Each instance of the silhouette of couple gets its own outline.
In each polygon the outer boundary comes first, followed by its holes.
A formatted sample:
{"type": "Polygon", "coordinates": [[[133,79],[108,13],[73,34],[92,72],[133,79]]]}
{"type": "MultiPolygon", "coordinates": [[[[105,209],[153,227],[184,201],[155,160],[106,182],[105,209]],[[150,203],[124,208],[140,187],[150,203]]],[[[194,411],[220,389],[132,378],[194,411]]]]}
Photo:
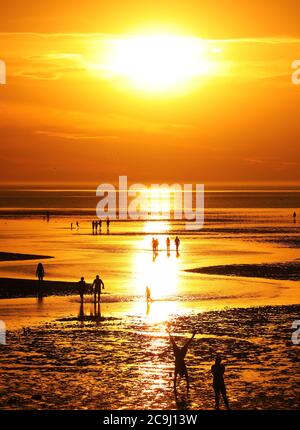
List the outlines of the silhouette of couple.
{"type": "MultiPolygon", "coordinates": [[[[96,302],[100,303],[101,293],[101,289],[104,289],[104,284],[102,280],[100,279],[99,275],[97,275],[92,284],[91,289],[91,294],[94,294],[94,300],[95,304],[96,302]]],[[[83,276],[81,279],[78,283],[78,290],[80,297],[82,303],[84,299],[84,294],[88,292],[87,289],[86,283],[83,276]]]]}
{"type": "MultiPolygon", "coordinates": [[[[174,385],[175,396],[177,396],[177,376],[184,377],[186,381],[187,387],[187,394],[189,391],[189,377],[187,369],[185,362],[185,357],[187,353],[189,347],[192,341],[196,334],[196,331],[194,331],[191,338],[180,348],[177,345],[169,329],[167,329],[172,346],[175,360],[174,385]]],[[[224,403],[227,409],[229,409],[229,406],[224,379],[225,367],[222,363],[222,357],[218,354],[215,360],[215,364],[211,368],[211,372],[213,376],[213,387],[215,394],[215,406],[217,410],[220,408],[220,395],[222,395],[224,403]]]]}

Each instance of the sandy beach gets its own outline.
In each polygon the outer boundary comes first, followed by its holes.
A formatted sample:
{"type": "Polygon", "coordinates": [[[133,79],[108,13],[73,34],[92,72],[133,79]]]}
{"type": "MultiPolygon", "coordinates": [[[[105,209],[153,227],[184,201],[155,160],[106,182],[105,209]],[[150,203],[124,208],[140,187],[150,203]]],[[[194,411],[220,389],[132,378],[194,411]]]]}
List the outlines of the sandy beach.
{"type": "Polygon", "coordinates": [[[299,378],[297,368],[300,348],[292,343],[292,323],[300,317],[299,292],[299,252],[296,239],[300,235],[297,224],[290,223],[286,211],[281,211],[276,221],[266,229],[266,224],[276,215],[260,211],[260,217],[247,215],[246,220],[239,211],[217,215],[212,211],[207,218],[207,225],[202,232],[186,234],[181,224],[162,221],[131,223],[114,223],[109,234],[104,230],[96,236],[91,233],[88,216],[79,217],[79,229],[70,230],[70,217],[55,217],[48,223],[37,217],[0,219],[1,236],[6,240],[0,270],[0,319],[6,323],[8,344],[0,346],[1,382],[1,409],[214,409],[214,399],[210,369],[217,351],[223,355],[226,368],[225,376],[230,404],[233,409],[299,409],[299,378]],[[174,361],[166,329],[169,323],[178,343],[184,342],[195,329],[197,333],[186,359],[191,381],[191,391],[187,397],[182,380],[175,399],[173,389],[174,361]],[[81,307],[76,284],[82,274],[90,285],[96,273],[100,273],[105,283],[100,306],[93,304],[92,296],[88,293],[81,307]],[[169,256],[163,243],[168,235],[173,236],[180,233],[181,241],[180,253],[177,257],[172,244],[169,256]],[[47,274],[41,285],[34,279],[36,266],[39,261],[43,262],[47,274]],[[159,237],[159,251],[155,259],[150,248],[152,235],[159,237]],[[154,302],[145,304],[145,285],[150,286],[154,302]]]}

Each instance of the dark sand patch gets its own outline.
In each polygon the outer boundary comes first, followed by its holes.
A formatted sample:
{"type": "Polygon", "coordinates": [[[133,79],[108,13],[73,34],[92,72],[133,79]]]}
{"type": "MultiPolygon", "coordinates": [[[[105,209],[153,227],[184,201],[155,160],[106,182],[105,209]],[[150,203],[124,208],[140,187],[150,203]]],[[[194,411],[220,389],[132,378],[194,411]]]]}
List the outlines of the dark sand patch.
{"type": "Polygon", "coordinates": [[[57,295],[65,295],[78,294],[78,287],[76,282],[54,281],[44,281],[40,283],[36,280],[24,279],[4,278],[0,278],[0,299],[7,298],[31,297],[35,297],[38,295],[44,296],[57,295]]]}
{"type": "MultiPolygon", "coordinates": [[[[226,368],[225,377],[231,409],[300,409],[300,381],[299,370],[300,348],[291,343],[292,322],[300,317],[300,305],[293,305],[229,310],[174,316],[163,322],[151,322],[145,317],[125,317],[120,320],[106,320],[99,323],[71,321],[67,322],[56,322],[35,328],[27,332],[17,331],[7,333],[7,346],[0,346],[1,409],[174,409],[183,407],[187,409],[214,409],[214,397],[210,369],[217,351],[222,354],[226,368]],[[172,380],[174,365],[172,350],[166,331],[166,322],[170,323],[179,345],[187,339],[194,328],[199,332],[191,345],[186,359],[191,381],[190,395],[177,405],[174,397],[172,380]]],[[[179,389],[184,391],[185,385],[179,389]]]]}
{"type": "Polygon", "coordinates": [[[279,280],[291,280],[296,281],[300,280],[300,262],[295,262],[260,264],[240,264],[226,265],[212,266],[190,269],[186,269],[187,272],[207,274],[212,275],[231,276],[242,277],[263,278],[279,280]]]}
{"type": "Polygon", "coordinates": [[[0,261],[18,261],[25,260],[44,259],[48,259],[53,258],[55,257],[49,256],[40,255],[28,254],[13,253],[5,252],[0,252],[0,261]]]}

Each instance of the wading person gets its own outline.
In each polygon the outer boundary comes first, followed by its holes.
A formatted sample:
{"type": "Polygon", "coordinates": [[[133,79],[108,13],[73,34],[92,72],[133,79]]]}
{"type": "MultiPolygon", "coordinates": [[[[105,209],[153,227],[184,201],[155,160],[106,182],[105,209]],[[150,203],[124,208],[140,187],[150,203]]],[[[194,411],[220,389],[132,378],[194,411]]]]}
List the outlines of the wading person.
{"type": "Polygon", "coordinates": [[[178,255],[179,251],[180,240],[178,236],[176,236],[175,240],[176,252],[178,255]]]}
{"type": "Polygon", "coordinates": [[[226,407],[228,410],[229,408],[228,399],[227,397],[226,388],[224,380],[225,367],[222,363],[222,359],[220,355],[217,355],[215,360],[215,364],[211,366],[211,371],[213,375],[213,387],[215,394],[215,406],[217,410],[219,410],[220,404],[220,395],[221,393],[226,407]]]}
{"type": "Polygon", "coordinates": [[[191,343],[196,334],[196,331],[194,331],[192,337],[185,343],[183,347],[179,348],[176,344],[169,330],[168,329],[169,336],[173,349],[173,350],[175,361],[174,385],[174,390],[176,394],[177,378],[178,373],[180,377],[185,377],[186,382],[187,386],[187,394],[189,391],[189,378],[188,373],[185,362],[185,357],[187,353],[189,346],[191,343]]]}
{"type": "Polygon", "coordinates": [[[81,303],[83,303],[84,297],[84,295],[86,291],[86,283],[84,279],[84,277],[81,277],[80,281],[78,283],[78,290],[80,297],[81,303]]]}
{"type": "Polygon", "coordinates": [[[100,303],[101,291],[101,286],[103,290],[104,288],[104,284],[102,280],[100,279],[99,275],[97,275],[93,282],[92,286],[92,290],[94,294],[94,303],[98,302],[99,303],[100,303]]]}
{"type": "Polygon", "coordinates": [[[39,263],[38,263],[36,271],[36,277],[37,277],[39,282],[42,282],[45,275],[44,267],[43,266],[41,262],[39,263]]]}

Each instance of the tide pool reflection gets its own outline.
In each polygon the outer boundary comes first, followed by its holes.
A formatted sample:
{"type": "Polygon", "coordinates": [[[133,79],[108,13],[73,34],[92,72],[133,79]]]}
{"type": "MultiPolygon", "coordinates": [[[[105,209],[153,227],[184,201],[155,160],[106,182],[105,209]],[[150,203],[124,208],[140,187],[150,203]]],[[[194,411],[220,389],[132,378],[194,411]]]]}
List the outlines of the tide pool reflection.
{"type": "Polygon", "coordinates": [[[101,307],[100,303],[91,303],[90,308],[90,315],[85,315],[84,308],[84,304],[85,303],[81,302],[78,315],[78,320],[82,323],[85,321],[89,321],[96,322],[96,325],[98,325],[100,321],[104,320],[104,319],[101,314],[101,307]]]}
{"type": "MultiPolygon", "coordinates": [[[[179,262],[174,253],[161,252],[159,251],[155,253],[155,258],[151,255],[152,243],[151,245],[152,237],[146,236],[140,243],[139,249],[135,252],[133,263],[133,273],[135,273],[135,284],[138,294],[144,294],[145,289],[148,285],[151,291],[151,296],[153,300],[162,299],[160,298],[176,295],[179,273],[179,262]]],[[[154,224],[161,224],[156,222],[147,222],[144,229],[149,229],[154,224]]],[[[159,238],[159,243],[165,243],[166,239],[162,234],[159,238]]],[[[168,228],[168,223],[164,223],[164,228],[168,228]]]]}

